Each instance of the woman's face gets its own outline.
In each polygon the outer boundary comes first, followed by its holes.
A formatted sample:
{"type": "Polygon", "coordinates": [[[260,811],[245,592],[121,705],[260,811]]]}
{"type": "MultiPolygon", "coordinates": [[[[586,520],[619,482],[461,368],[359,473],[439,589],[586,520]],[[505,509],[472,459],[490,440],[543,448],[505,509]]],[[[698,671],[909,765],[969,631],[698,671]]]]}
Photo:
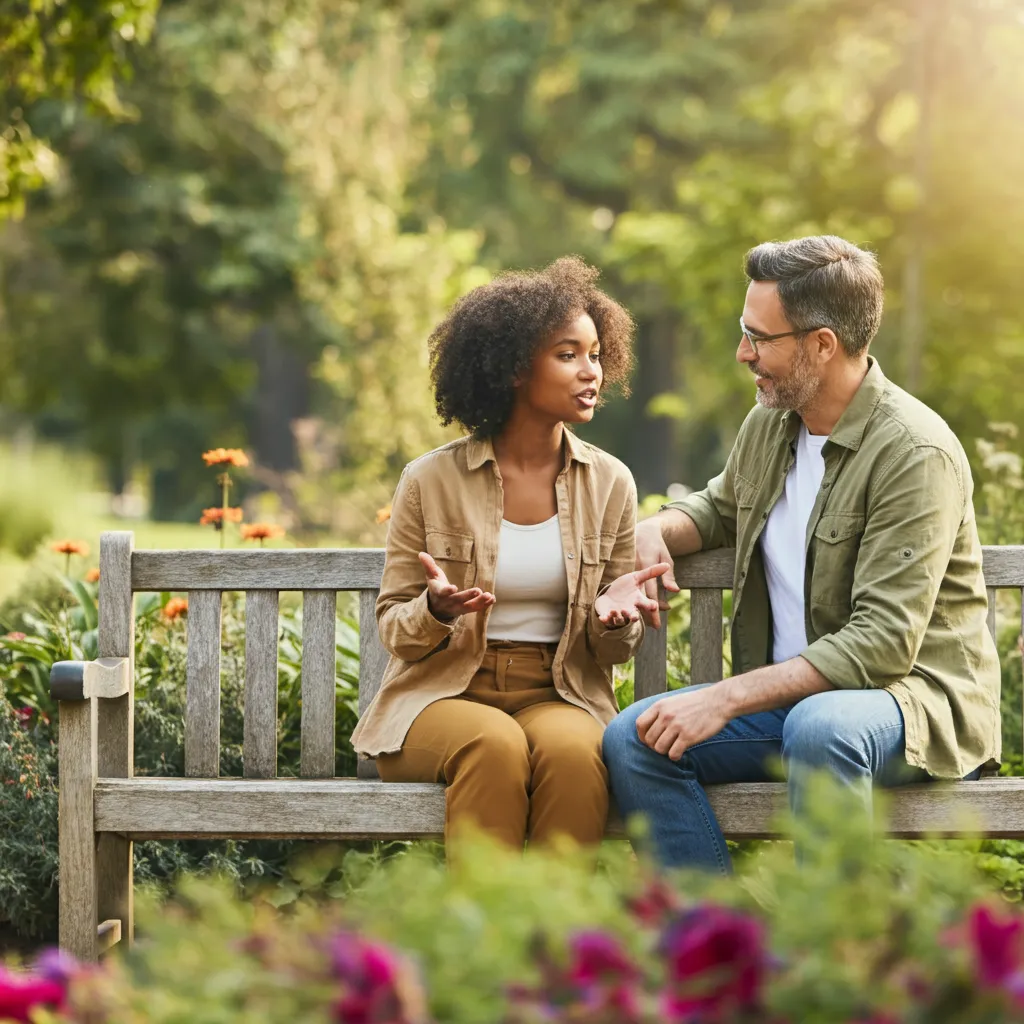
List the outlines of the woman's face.
{"type": "Polygon", "coordinates": [[[588,314],[583,313],[570,320],[565,326],[552,332],[540,342],[527,378],[518,385],[518,401],[545,418],[572,423],[589,422],[593,417],[603,376],[600,360],[600,342],[595,324],[588,314]]]}

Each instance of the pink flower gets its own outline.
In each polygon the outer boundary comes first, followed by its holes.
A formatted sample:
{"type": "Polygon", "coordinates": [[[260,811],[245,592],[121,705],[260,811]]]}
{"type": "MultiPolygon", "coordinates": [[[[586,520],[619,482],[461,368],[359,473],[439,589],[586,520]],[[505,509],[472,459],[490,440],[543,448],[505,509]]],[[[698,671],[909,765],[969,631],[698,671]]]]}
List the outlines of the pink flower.
{"type": "Polygon", "coordinates": [[[32,717],[34,713],[34,709],[29,706],[24,706],[14,709],[14,713],[19,723],[20,724],[27,727],[31,722],[32,717]]]}
{"type": "Polygon", "coordinates": [[[640,893],[627,899],[626,903],[628,911],[642,924],[648,926],[659,926],[671,912],[679,909],[679,899],[676,893],[664,879],[656,878],[649,883],[640,893]]]}
{"type": "Polygon", "coordinates": [[[6,634],[1,638],[13,641],[24,641],[27,637],[25,633],[18,631],[13,631],[6,634]]]}
{"type": "Polygon", "coordinates": [[[641,978],[641,972],[615,937],[602,932],[581,932],[569,939],[570,961],[565,980],[576,990],[577,998],[593,1016],[614,1011],[615,1019],[625,1024],[640,1018],[639,1000],[634,987],[641,978]]]}
{"type": "Polygon", "coordinates": [[[1019,917],[998,918],[990,906],[982,904],[972,909],[967,924],[969,941],[974,955],[977,976],[981,986],[990,987],[1003,987],[1020,968],[1021,937],[1024,932],[1024,921],[1019,917]]]}
{"type": "Polygon", "coordinates": [[[423,1018],[416,1004],[414,988],[399,957],[385,946],[369,942],[352,933],[340,932],[334,936],[330,948],[333,970],[342,987],[342,993],[334,1007],[335,1019],[340,1024],[410,1024],[423,1018]]]}
{"type": "Polygon", "coordinates": [[[662,1002],[663,1013],[670,1021],[715,1021],[724,1019],[738,1009],[751,1009],[758,1004],[767,962],[762,926],[751,917],[723,907],[703,906],[686,912],[669,925],[663,934],[659,949],[666,962],[668,983],[662,1002]]]}
{"type": "Polygon", "coordinates": [[[66,994],[64,985],[59,982],[30,974],[15,974],[0,968],[0,1019],[28,1023],[31,1019],[31,1012],[38,1007],[45,1007],[59,1011],[64,1004],[66,994]]]}

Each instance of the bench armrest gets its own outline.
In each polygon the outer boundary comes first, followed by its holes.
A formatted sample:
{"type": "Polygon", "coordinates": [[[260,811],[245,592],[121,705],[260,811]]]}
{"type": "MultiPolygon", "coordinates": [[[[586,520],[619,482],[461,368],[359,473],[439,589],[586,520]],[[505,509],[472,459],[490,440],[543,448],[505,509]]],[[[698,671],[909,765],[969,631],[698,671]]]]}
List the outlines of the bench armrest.
{"type": "Polygon", "coordinates": [[[50,695],[59,701],[81,701],[92,697],[115,698],[128,694],[130,683],[130,660],[126,658],[102,658],[94,661],[64,661],[53,663],[50,674],[50,695]]]}

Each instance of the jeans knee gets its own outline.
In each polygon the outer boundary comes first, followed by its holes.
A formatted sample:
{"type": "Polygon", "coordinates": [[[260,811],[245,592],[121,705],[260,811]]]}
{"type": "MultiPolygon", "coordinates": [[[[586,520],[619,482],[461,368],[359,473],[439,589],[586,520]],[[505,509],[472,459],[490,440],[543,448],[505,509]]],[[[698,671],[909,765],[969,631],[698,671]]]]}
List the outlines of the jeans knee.
{"type": "Polygon", "coordinates": [[[605,763],[610,767],[628,760],[642,745],[637,734],[636,721],[637,715],[631,707],[617,715],[605,729],[602,742],[602,752],[605,763]]]}
{"type": "Polygon", "coordinates": [[[868,756],[846,718],[835,714],[826,704],[809,697],[798,703],[788,715],[783,727],[782,754],[784,762],[798,764],[811,768],[835,768],[838,764],[867,766],[868,756]]]}

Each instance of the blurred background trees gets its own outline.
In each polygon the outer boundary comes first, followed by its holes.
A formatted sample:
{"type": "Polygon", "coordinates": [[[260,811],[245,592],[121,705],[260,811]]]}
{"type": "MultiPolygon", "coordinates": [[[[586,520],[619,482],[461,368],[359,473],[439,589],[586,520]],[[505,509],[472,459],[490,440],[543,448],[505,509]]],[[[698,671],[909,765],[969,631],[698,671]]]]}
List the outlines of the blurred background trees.
{"type": "Polygon", "coordinates": [[[830,230],[878,250],[889,287],[886,319],[874,350],[888,375],[937,408],[961,435],[971,455],[991,420],[1024,425],[1016,388],[1024,368],[1024,327],[1017,305],[1024,250],[1024,121],[1024,0],[589,0],[364,0],[164,0],[164,4],[64,1],[44,16],[25,3],[0,15],[5,61],[0,278],[0,432],[56,442],[96,459],[107,490],[141,496],[155,518],[191,520],[212,500],[197,452],[214,444],[246,447],[256,457],[249,492],[303,537],[380,542],[374,519],[406,461],[449,436],[437,426],[428,389],[425,340],[432,324],[457,295],[506,267],[536,266],[575,251],[603,268],[606,287],[632,310],[639,324],[633,397],[608,404],[586,434],[631,465],[642,493],[662,493],[673,481],[699,487],[718,468],[753,397],[748,377],[733,365],[745,249],[759,241],[830,230]],[[32,85],[47,67],[61,88],[32,85]]]}

